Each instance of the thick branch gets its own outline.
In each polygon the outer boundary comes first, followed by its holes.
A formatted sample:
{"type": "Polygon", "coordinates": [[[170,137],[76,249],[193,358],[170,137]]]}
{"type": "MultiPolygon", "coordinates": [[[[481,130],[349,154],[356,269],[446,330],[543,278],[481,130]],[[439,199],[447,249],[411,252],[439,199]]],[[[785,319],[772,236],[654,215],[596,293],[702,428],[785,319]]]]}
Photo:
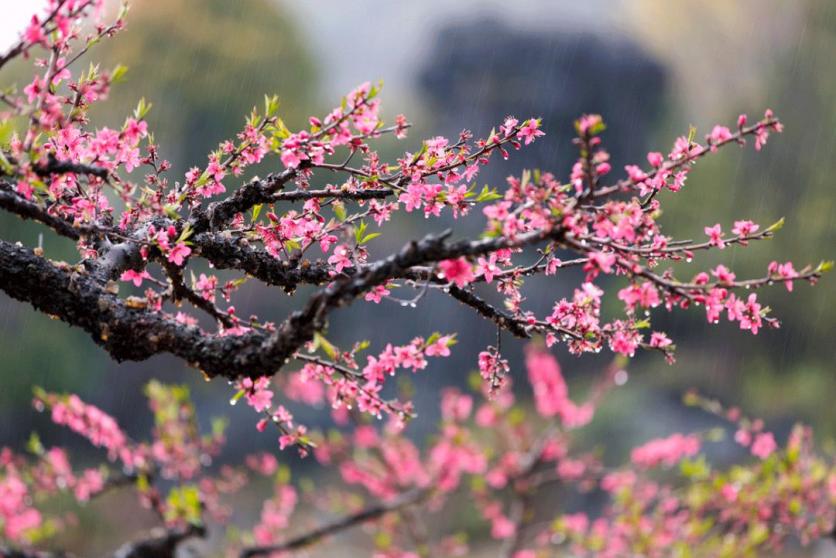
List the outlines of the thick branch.
{"type": "Polygon", "coordinates": [[[178,545],[189,538],[206,536],[206,530],[204,526],[188,525],[187,527],[167,530],[161,533],[153,533],[150,538],[128,543],[119,548],[114,554],[114,558],[175,558],[178,545]]]}
{"type": "Polygon", "coordinates": [[[255,331],[237,337],[206,334],[196,327],[180,324],[165,314],[145,308],[141,301],[122,301],[108,286],[109,270],[123,264],[110,261],[120,255],[119,245],[111,247],[104,258],[89,269],[55,264],[22,247],[0,240],[0,288],[15,299],[31,303],[35,308],[85,330],[117,360],[143,360],[159,353],[170,352],[211,375],[229,377],[273,375],[318,331],[323,330],[329,312],[350,303],[356,298],[393,278],[402,277],[415,267],[457,257],[482,255],[505,247],[518,247],[548,239],[559,239],[563,229],[525,233],[514,240],[499,238],[471,241],[446,242],[449,232],[410,243],[396,254],[364,267],[351,276],[341,276],[313,295],[302,310],[293,312],[271,336],[255,331]]]}
{"type": "Polygon", "coordinates": [[[95,342],[107,350],[117,361],[146,359],[156,354],[169,352],[212,374],[233,377],[253,368],[266,336],[256,332],[238,337],[223,337],[205,334],[196,327],[185,326],[157,311],[144,308],[141,300],[120,300],[109,286],[98,281],[94,275],[84,268],[54,263],[35,254],[29,249],[0,240],[0,288],[13,298],[30,303],[38,310],[87,331],[95,342]]]}
{"type": "Polygon", "coordinates": [[[294,266],[291,262],[276,259],[265,250],[254,247],[245,240],[217,233],[201,233],[192,238],[192,242],[201,255],[209,261],[215,268],[240,270],[270,285],[286,287],[289,291],[301,284],[324,284],[330,280],[329,267],[324,263],[311,263],[294,266]]]}
{"type": "Polygon", "coordinates": [[[20,196],[16,193],[8,183],[4,182],[0,182],[0,208],[15,214],[24,219],[34,220],[46,225],[61,235],[74,240],[78,240],[80,236],[80,231],[75,228],[72,224],[59,217],[49,214],[43,207],[20,196]]]}
{"type": "Polygon", "coordinates": [[[244,212],[257,204],[270,202],[275,193],[283,188],[286,183],[296,176],[298,169],[288,169],[278,174],[271,173],[264,179],[255,178],[241,187],[232,195],[220,202],[213,203],[205,210],[195,211],[190,220],[193,229],[197,232],[201,232],[218,229],[231,220],[238,213],[244,212]]]}

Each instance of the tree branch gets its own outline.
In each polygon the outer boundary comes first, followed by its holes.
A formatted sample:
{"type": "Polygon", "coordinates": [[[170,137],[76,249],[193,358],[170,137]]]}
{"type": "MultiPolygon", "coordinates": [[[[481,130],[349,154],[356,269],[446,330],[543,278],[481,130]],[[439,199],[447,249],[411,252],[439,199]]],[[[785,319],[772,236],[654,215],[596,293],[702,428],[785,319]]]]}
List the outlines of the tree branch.
{"type": "Polygon", "coordinates": [[[324,525],[300,536],[290,539],[286,542],[273,545],[245,548],[240,553],[240,558],[249,558],[268,555],[273,553],[297,550],[314,544],[326,537],[356,526],[379,518],[387,514],[419,502],[429,495],[429,491],[425,489],[413,489],[388,502],[378,504],[324,525]]]}
{"type": "Polygon", "coordinates": [[[178,545],[187,539],[195,537],[206,537],[206,527],[195,525],[189,525],[183,528],[169,529],[162,532],[153,532],[150,538],[128,543],[119,548],[114,554],[114,558],[175,558],[178,545]]]}

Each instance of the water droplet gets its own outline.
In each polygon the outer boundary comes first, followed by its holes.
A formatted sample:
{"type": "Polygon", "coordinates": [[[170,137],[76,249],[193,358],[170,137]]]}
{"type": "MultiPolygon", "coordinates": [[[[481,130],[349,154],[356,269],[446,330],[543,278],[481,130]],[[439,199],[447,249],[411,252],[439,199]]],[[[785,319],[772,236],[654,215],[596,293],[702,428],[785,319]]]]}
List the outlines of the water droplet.
{"type": "Polygon", "coordinates": [[[418,305],[414,302],[410,302],[409,305],[410,308],[416,308],[417,306],[418,305]]]}
{"type": "Polygon", "coordinates": [[[231,406],[235,406],[237,404],[238,400],[238,398],[236,397],[234,397],[230,399],[229,403],[231,406]]]}
{"type": "Polygon", "coordinates": [[[625,385],[629,377],[628,373],[624,370],[618,370],[614,376],[614,383],[619,386],[625,385]]]}

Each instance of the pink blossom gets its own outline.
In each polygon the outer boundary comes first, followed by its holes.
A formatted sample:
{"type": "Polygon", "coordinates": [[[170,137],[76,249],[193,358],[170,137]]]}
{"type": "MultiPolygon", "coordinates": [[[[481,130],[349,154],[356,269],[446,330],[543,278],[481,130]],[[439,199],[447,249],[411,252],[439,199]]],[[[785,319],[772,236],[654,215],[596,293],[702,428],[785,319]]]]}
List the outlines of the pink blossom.
{"type": "Polygon", "coordinates": [[[756,435],[751,447],[751,453],[755,456],[761,459],[765,459],[771,455],[777,448],[777,446],[773,434],[769,432],[764,432],[756,435]]]}
{"type": "Polygon", "coordinates": [[[248,402],[258,413],[266,410],[272,405],[273,392],[267,388],[270,386],[270,378],[263,376],[254,381],[249,378],[245,378],[241,383],[242,389],[246,390],[246,398],[248,402]]]}
{"type": "Polygon", "coordinates": [[[599,270],[600,271],[607,274],[612,273],[614,264],[616,263],[616,257],[613,253],[597,252],[590,252],[588,256],[588,260],[583,269],[588,273],[588,281],[598,275],[599,270]]]}
{"type": "Polygon", "coordinates": [[[734,234],[742,237],[746,237],[750,236],[758,230],[760,226],[749,220],[736,220],[734,224],[732,231],[734,234]]]}
{"type": "Polygon", "coordinates": [[[575,514],[566,514],[562,516],[560,520],[564,526],[569,532],[577,534],[582,534],[586,532],[589,524],[589,520],[586,514],[582,513],[577,513],[575,514]]]}
{"type": "Polygon", "coordinates": [[[719,282],[725,285],[730,285],[736,280],[736,275],[723,265],[721,264],[716,267],[711,273],[717,278],[719,282]]]}
{"type": "Polygon", "coordinates": [[[214,302],[216,297],[215,291],[216,291],[218,279],[215,275],[208,276],[202,272],[195,284],[195,288],[200,296],[204,299],[210,302],[214,302]]]}
{"type": "Polygon", "coordinates": [[[663,332],[654,331],[651,335],[650,342],[650,347],[661,348],[669,347],[672,343],[671,339],[663,332]]]}
{"type": "Polygon", "coordinates": [[[388,296],[391,292],[383,285],[376,285],[372,290],[368,292],[364,295],[364,300],[376,303],[380,303],[383,297],[388,296]]]}
{"type": "Polygon", "coordinates": [[[471,265],[464,257],[460,257],[455,259],[442,260],[438,265],[441,277],[448,281],[455,283],[460,289],[474,280],[474,275],[471,265]]]}
{"type": "Polygon", "coordinates": [[[426,347],[425,352],[426,356],[438,356],[443,357],[450,356],[451,352],[449,347],[454,342],[452,336],[446,335],[439,338],[431,344],[426,347]]]}
{"type": "Polygon", "coordinates": [[[567,386],[563,377],[557,360],[550,354],[542,350],[531,347],[526,352],[526,364],[528,375],[534,394],[537,412],[544,417],[559,416],[568,428],[582,427],[592,419],[592,406],[577,406],[569,399],[567,386]]]}
{"type": "Polygon", "coordinates": [[[104,479],[99,469],[87,469],[76,481],[74,488],[74,494],[77,500],[81,501],[85,501],[89,500],[91,496],[101,491],[104,487],[104,479]]]}
{"type": "Polygon", "coordinates": [[[720,223],[715,225],[711,227],[705,227],[704,230],[705,234],[709,236],[709,245],[718,247],[718,248],[722,249],[726,246],[722,237],[723,235],[720,223]]]}
{"type": "Polygon", "coordinates": [[[647,155],[647,159],[650,165],[655,168],[659,168],[663,165],[664,161],[664,157],[662,153],[658,152],[649,152],[647,155]]]}
{"type": "Polygon", "coordinates": [[[540,123],[538,119],[528,119],[520,129],[518,135],[525,140],[525,145],[529,145],[531,143],[537,138],[545,135],[543,131],[539,129],[540,123]]]}
{"type": "Polygon", "coordinates": [[[700,449],[700,439],[694,435],[675,434],[665,438],[652,440],[634,449],[631,454],[631,460],[635,465],[645,468],[651,468],[659,465],[672,466],[685,457],[696,455],[700,449]]]}
{"type": "Polygon", "coordinates": [[[761,305],[757,301],[757,296],[755,293],[751,293],[743,307],[743,312],[739,315],[740,327],[742,329],[750,330],[753,334],[757,334],[762,325],[761,310],[761,305]]]}
{"type": "Polygon", "coordinates": [[[709,140],[711,144],[711,148],[712,152],[717,152],[717,144],[725,142],[733,138],[731,131],[727,127],[719,125],[715,125],[711,132],[709,136],[709,140]]]}
{"type": "Polygon", "coordinates": [[[22,38],[28,43],[33,44],[41,43],[46,44],[46,36],[44,33],[42,25],[37,15],[32,15],[31,19],[29,24],[22,34],[22,38]]]}
{"type": "Polygon", "coordinates": [[[183,242],[179,242],[168,252],[167,257],[168,261],[178,266],[182,266],[186,258],[191,254],[192,250],[183,242]]]}
{"type": "Polygon", "coordinates": [[[123,272],[120,277],[120,281],[132,282],[137,287],[141,286],[144,279],[150,279],[151,275],[145,270],[140,271],[130,270],[130,269],[123,272]]]}
{"type": "Polygon", "coordinates": [[[348,247],[341,244],[336,247],[331,255],[328,259],[328,263],[334,266],[335,273],[341,273],[346,268],[355,267],[350,257],[350,251],[348,247]]]}
{"type": "Polygon", "coordinates": [[[493,538],[500,539],[510,538],[516,531],[516,525],[504,515],[499,515],[492,520],[491,535],[493,538]]]}
{"type": "Polygon", "coordinates": [[[463,394],[454,388],[448,388],[442,391],[441,409],[444,419],[460,422],[467,420],[472,410],[473,404],[473,397],[463,394]]]}
{"type": "Polygon", "coordinates": [[[769,275],[779,279],[784,279],[785,286],[788,291],[792,292],[794,283],[793,279],[797,278],[799,274],[794,268],[792,262],[787,262],[780,264],[774,261],[769,264],[768,269],[769,275]]]}

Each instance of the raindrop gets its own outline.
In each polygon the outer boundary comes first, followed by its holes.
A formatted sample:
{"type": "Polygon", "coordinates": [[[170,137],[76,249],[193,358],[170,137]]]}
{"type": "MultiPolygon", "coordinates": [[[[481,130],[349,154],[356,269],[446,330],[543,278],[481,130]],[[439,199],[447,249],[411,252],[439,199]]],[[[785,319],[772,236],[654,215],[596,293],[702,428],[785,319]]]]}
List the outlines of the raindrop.
{"type": "Polygon", "coordinates": [[[238,400],[238,398],[236,397],[234,397],[230,399],[229,403],[231,406],[235,406],[237,404],[238,400]]]}
{"type": "Polygon", "coordinates": [[[614,376],[614,383],[619,386],[625,385],[628,380],[628,373],[623,369],[617,371],[614,376]]]}

